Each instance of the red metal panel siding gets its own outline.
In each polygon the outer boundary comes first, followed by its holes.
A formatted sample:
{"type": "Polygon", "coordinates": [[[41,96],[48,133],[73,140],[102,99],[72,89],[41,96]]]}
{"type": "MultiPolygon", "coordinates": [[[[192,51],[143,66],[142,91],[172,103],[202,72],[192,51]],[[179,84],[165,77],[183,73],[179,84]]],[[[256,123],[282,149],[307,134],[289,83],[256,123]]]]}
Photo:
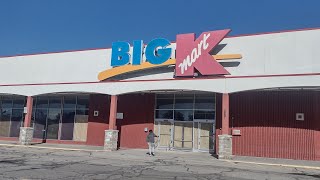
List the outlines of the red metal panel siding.
{"type": "Polygon", "coordinates": [[[318,92],[316,92],[314,96],[314,108],[315,124],[314,123],[315,130],[314,134],[315,152],[315,160],[320,160],[320,93],[318,92]]]}
{"type": "Polygon", "coordinates": [[[314,140],[316,131],[315,126],[314,105],[319,108],[319,104],[314,103],[315,92],[297,91],[287,92],[281,91],[276,92],[260,91],[255,92],[246,92],[231,94],[230,97],[230,126],[241,131],[241,136],[233,136],[233,155],[253,156],[283,158],[298,159],[316,160],[315,147],[315,142],[314,140]],[[304,113],[305,117],[305,121],[296,121],[295,118],[296,113],[304,113]]]}
{"type": "Polygon", "coordinates": [[[315,139],[315,160],[316,160],[320,161],[320,132],[319,130],[315,132],[314,141],[315,139]]]}
{"type": "Polygon", "coordinates": [[[117,127],[119,131],[119,135],[120,139],[119,140],[120,148],[147,148],[146,137],[147,133],[144,132],[144,128],[153,129],[154,127],[154,112],[155,94],[130,94],[128,95],[121,95],[118,100],[118,112],[124,113],[124,119],[120,120],[117,120],[117,127]]]}
{"type": "Polygon", "coordinates": [[[108,127],[109,118],[110,104],[110,99],[108,95],[96,94],[92,94],[91,96],[90,94],[89,111],[88,123],[87,138],[87,144],[90,145],[95,145],[102,146],[104,145],[105,131],[108,127]],[[93,116],[94,112],[95,111],[99,111],[99,116],[93,116]]]}

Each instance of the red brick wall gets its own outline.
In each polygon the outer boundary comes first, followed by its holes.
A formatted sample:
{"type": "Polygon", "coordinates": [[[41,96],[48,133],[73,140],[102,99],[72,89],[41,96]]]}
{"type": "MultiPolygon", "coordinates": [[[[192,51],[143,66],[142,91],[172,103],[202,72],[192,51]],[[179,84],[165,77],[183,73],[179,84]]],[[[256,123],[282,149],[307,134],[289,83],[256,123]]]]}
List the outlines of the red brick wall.
{"type": "Polygon", "coordinates": [[[144,128],[153,129],[154,127],[154,106],[155,98],[154,94],[130,94],[128,95],[123,95],[119,96],[118,103],[118,112],[124,113],[124,119],[120,120],[117,120],[117,127],[119,131],[120,143],[120,148],[147,148],[146,137],[147,133],[144,132],[144,128]]]}
{"type": "Polygon", "coordinates": [[[230,127],[241,130],[241,136],[233,136],[233,155],[253,156],[294,159],[319,160],[319,144],[319,127],[320,101],[314,99],[319,99],[320,95],[316,92],[300,91],[288,91],[272,92],[246,92],[230,94],[230,127]],[[305,121],[299,121],[295,120],[296,113],[304,113],[305,117],[305,121]]]}
{"type": "Polygon", "coordinates": [[[88,123],[87,138],[87,144],[90,145],[94,145],[103,146],[104,144],[105,130],[108,129],[109,116],[110,104],[110,99],[108,95],[96,94],[92,94],[91,96],[90,94],[89,111],[88,123]],[[93,116],[94,112],[95,111],[99,111],[99,116],[93,116]]]}

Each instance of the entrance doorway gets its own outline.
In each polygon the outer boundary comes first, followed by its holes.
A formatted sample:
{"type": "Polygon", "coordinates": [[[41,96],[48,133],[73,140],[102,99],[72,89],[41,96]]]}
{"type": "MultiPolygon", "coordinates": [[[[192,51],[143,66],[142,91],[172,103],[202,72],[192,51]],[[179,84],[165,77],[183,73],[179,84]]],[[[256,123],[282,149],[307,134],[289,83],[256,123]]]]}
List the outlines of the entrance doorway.
{"type": "Polygon", "coordinates": [[[174,148],[184,150],[182,149],[191,150],[193,147],[193,126],[192,122],[183,122],[175,121],[174,124],[174,148]]]}
{"type": "Polygon", "coordinates": [[[214,151],[214,139],[215,134],[214,130],[215,126],[215,93],[187,92],[178,92],[170,94],[165,93],[156,95],[155,118],[155,133],[160,137],[157,144],[159,148],[196,151],[214,151]]]}
{"type": "Polygon", "coordinates": [[[155,134],[159,136],[156,143],[158,148],[160,149],[173,150],[171,149],[182,150],[186,150],[204,152],[214,152],[215,134],[215,125],[214,121],[202,120],[196,120],[192,122],[185,122],[169,120],[155,120],[155,125],[154,130],[155,134]]]}
{"type": "Polygon", "coordinates": [[[173,132],[173,122],[168,120],[157,120],[156,122],[155,120],[155,124],[154,131],[156,135],[158,135],[157,147],[163,149],[170,150],[173,146],[173,142],[172,138],[173,132]]]}
{"type": "Polygon", "coordinates": [[[195,121],[194,124],[194,150],[201,151],[207,151],[211,152],[214,151],[214,148],[215,126],[213,121],[195,121]]]}

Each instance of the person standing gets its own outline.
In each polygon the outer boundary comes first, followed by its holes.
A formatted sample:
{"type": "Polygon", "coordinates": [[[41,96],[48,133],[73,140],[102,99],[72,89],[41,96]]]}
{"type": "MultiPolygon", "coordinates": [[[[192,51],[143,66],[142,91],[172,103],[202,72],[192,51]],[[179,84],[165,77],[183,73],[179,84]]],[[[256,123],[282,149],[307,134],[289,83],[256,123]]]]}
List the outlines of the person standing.
{"type": "Polygon", "coordinates": [[[152,130],[149,130],[149,134],[147,136],[146,140],[148,144],[149,148],[149,156],[154,156],[155,154],[154,155],[155,147],[155,137],[159,137],[155,135],[152,130]]]}

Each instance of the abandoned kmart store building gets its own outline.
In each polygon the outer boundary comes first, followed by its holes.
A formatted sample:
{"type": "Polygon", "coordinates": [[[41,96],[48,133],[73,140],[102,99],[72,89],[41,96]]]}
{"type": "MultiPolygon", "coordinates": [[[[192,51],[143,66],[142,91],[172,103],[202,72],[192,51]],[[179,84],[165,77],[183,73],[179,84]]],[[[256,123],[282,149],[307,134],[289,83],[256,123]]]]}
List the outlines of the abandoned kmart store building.
{"type": "Polygon", "coordinates": [[[228,158],[233,155],[315,160],[320,160],[320,29],[307,29],[301,30],[229,37],[226,37],[230,30],[209,31],[197,36],[193,34],[179,34],[174,44],[165,39],[158,38],[144,45],[142,41],[112,43],[113,48],[5,57],[0,57],[0,89],[1,97],[0,140],[14,140],[24,144],[35,142],[59,143],[93,145],[103,146],[111,151],[120,148],[146,148],[146,130],[153,129],[158,136],[157,144],[159,149],[213,152],[221,158],[228,158]]]}

